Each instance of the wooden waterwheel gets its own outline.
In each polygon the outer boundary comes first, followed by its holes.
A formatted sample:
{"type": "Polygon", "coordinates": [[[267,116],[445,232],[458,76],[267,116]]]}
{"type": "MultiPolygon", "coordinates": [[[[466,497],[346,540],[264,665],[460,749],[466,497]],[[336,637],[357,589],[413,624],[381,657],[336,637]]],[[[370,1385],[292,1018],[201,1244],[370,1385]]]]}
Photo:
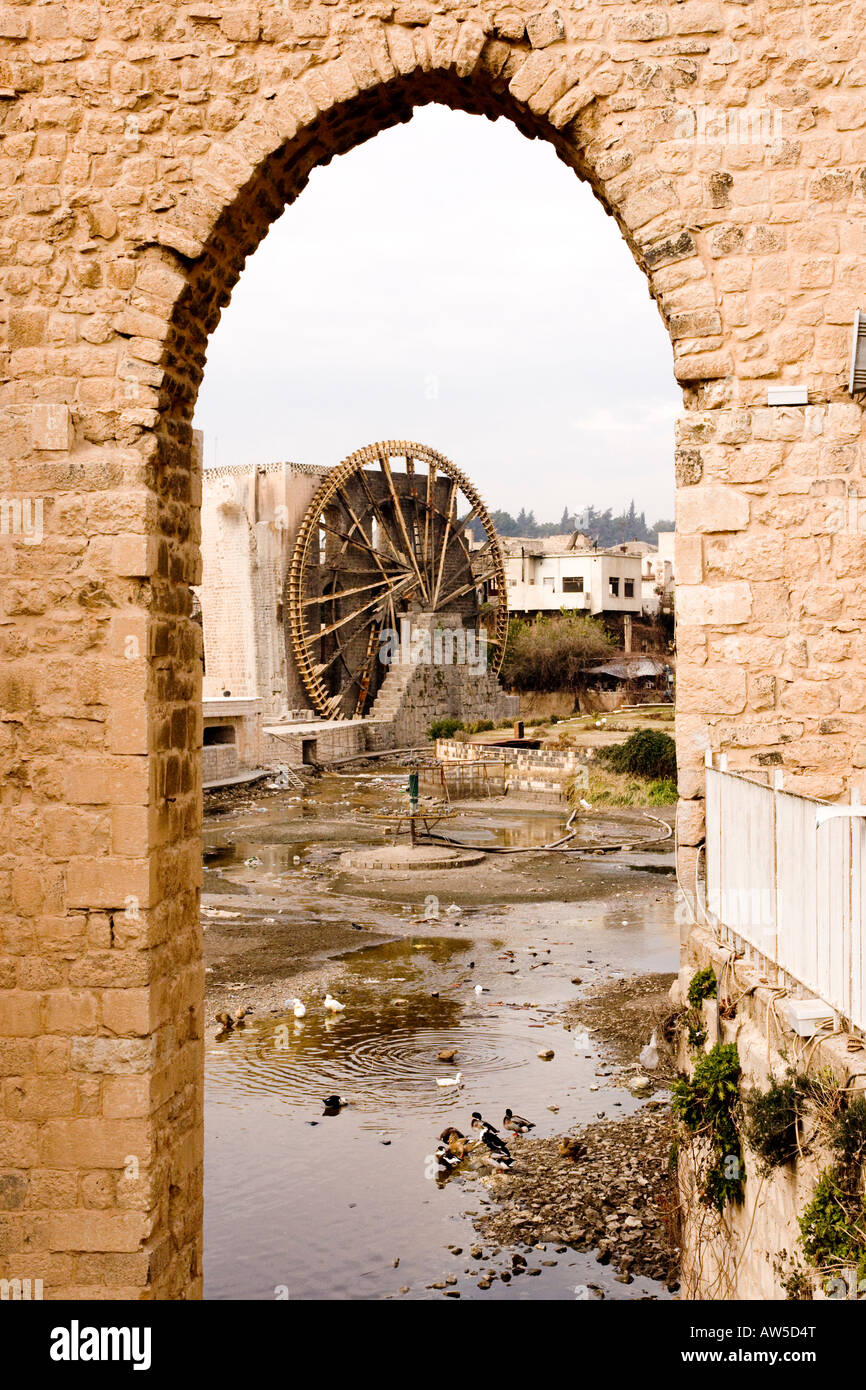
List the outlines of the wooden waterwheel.
{"type": "Polygon", "coordinates": [[[328,474],[312,501],[299,530],[286,583],[284,610],[290,647],[313,707],[324,717],[355,717],[367,713],[387,670],[379,659],[383,630],[400,631],[400,620],[415,613],[457,615],[464,628],[486,629],[488,667],[497,672],[501,664],[508,623],[504,566],[496,532],[481,498],[467,477],[444,456],[423,444],[387,440],[356,451],[328,474]],[[485,624],[480,623],[479,594],[487,592],[493,608],[485,624]],[[484,538],[480,549],[470,549],[470,536],[480,525],[484,538]]]}

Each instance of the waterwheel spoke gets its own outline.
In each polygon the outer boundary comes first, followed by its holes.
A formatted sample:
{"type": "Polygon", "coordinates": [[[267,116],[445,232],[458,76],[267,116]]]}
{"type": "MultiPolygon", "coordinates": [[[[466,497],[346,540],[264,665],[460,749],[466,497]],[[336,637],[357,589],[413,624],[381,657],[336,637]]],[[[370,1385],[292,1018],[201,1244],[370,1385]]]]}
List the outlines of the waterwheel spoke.
{"type": "Polygon", "coordinates": [[[380,457],[380,465],[388,486],[398,526],[410,560],[421,588],[425,601],[429,599],[427,586],[418,565],[417,558],[408,533],[403,512],[395,486],[389,460],[384,452],[380,457]]]}
{"type": "MultiPolygon", "coordinates": [[[[383,601],[385,595],[377,595],[359,608],[338,620],[324,627],[319,631],[313,634],[314,637],[324,637],[344,627],[346,624],[383,601]]],[[[391,584],[391,591],[392,595],[404,589],[410,584],[414,583],[414,578],[411,574],[391,584]]]]}
{"type": "Polygon", "coordinates": [[[336,590],[330,593],[323,593],[304,598],[300,601],[304,607],[316,604],[322,604],[339,599],[343,599],[367,592],[375,588],[380,588],[388,585],[389,581],[387,576],[369,584],[345,590],[336,590]]]}

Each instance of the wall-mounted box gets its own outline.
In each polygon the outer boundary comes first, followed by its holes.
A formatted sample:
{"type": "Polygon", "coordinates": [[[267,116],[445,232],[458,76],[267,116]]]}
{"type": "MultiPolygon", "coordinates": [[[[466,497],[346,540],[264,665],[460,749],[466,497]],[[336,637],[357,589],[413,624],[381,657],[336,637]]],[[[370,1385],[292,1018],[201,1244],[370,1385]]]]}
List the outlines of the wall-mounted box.
{"type": "Polygon", "coordinates": [[[794,385],[790,386],[768,386],[768,406],[804,406],[808,404],[808,388],[804,386],[794,385]]]}
{"type": "Polygon", "coordinates": [[[834,1012],[825,1002],[815,997],[805,999],[789,999],[786,1003],[789,1025],[798,1036],[811,1038],[824,1026],[833,1026],[835,1017],[834,1012]]]}

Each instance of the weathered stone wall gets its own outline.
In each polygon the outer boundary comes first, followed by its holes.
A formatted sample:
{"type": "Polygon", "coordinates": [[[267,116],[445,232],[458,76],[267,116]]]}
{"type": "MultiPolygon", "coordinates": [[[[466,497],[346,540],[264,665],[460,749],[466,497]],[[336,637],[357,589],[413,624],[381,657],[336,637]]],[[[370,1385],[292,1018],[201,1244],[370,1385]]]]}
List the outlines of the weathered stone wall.
{"type": "Polygon", "coordinates": [[[249,695],[259,698],[265,717],[284,717],[289,711],[305,709],[310,702],[287,644],[282,607],[285,579],[297,533],[308,506],[326,470],[310,466],[280,463],[261,467],[238,465],[204,471],[201,516],[202,556],[202,583],[198,591],[202,610],[205,652],[204,699],[220,698],[227,689],[234,696],[249,695]]]}
{"type": "MultiPolygon", "coordinates": [[[[792,1278],[799,1270],[813,1297],[828,1297],[828,1279],[810,1266],[804,1255],[798,1219],[812,1198],[821,1172],[834,1164],[835,1156],[828,1148],[825,1129],[818,1131],[813,1114],[803,1127],[809,1141],[795,1161],[764,1172],[742,1133],[745,1180],[742,1204],[727,1203],[721,1216],[692,1200],[683,1200],[682,1275],[683,1297],[713,1300],[786,1300],[792,1278]]],[[[742,1072],[741,1091],[744,1097],[754,1090],[766,1091],[772,1078],[783,1082],[792,1068],[813,1078],[823,1074],[848,1091],[849,1098],[862,1094],[866,1086],[860,1053],[847,1053],[845,1036],[811,1040],[797,1038],[789,1027],[780,992],[757,967],[740,957],[731,968],[732,949],[718,942],[708,930],[694,928],[674,992],[682,1004],[695,971],[712,966],[725,998],[738,1003],[733,1018],[720,1020],[717,1037],[708,1035],[706,1050],[716,1041],[736,1044],[742,1072]]],[[[686,1198],[693,1180],[688,1151],[684,1147],[680,1156],[681,1197],[686,1198]]],[[[680,1064],[688,1071],[694,1059],[684,1044],[680,1064]]]]}
{"type": "MultiPolygon", "coordinates": [[[[822,489],[858,489],[862,470],[860,410],[845,399],[848,327],[866,292],[862,217],[866,192],[866,58],[859,9],[847,4],[776,0],[558,4],[357,1],[114,5],[76,1],[0,5],[0,272],[3,344],[0,427],[4,496],[40,504],[43,534],[0,535],[0,751],[2,778],[0,1074],[2,1085],[0,1274],[43,1277],[46,1295],[195,1296],[201,1292],[202,975],[198,904],[201,793],[200,630],[191,619],[191,585],[199,582],[200,473],[190,427],[208,340],[247,257],[314,168],[431,102],[512,120],[530,137],[542,136],[595,190],[628,242],[669,329],[687,410],[679,456],[680,698],[686,847],[701,836],[701,749],[707,737],[746,761],[778,755],[802,777],[841,787],[865,740],[860,529],[823,522],[822,489]],[[805,383],[811,407],[767,415],[766,384],[805,383]]],[[[636,365],[623,356],[624,391],[636,365]]]]}

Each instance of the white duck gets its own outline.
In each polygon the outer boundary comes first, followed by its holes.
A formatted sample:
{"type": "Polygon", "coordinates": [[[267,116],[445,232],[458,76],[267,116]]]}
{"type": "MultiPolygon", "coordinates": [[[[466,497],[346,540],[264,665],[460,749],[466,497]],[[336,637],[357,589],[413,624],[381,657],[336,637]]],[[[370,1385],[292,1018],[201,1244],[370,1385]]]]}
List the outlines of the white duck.
{"type": "Polygon", "coordinates": [[[459,1070],[454,1077],[437,1078],[436,1081],[437,1086],[442,1088],[460,1086],[462,1085],[463,1075],[459,1070]]]}
{"type": "Polygon", "coordinates": [[[327,991],[324,997],[324,1005],[325,1009],[333,1013],[343,1012],[347,1006],[331,996],[327,991]]]}
{"type": "Polygon", "coordinates": [[[286,1000],[284,1006],[287,1010],[291,1009],[296,1019],[303,1019],[306,1014],[306,1008],[301,999],[295,998],[286,1000]]]}
{"type": "Polygon", "coordinates": [[[658,1066],[659,1058],[657,1043],[657,1031],[654,1029],[648,1044],[643,1047],[639,1054],[639,1060],[642,1066],[646,1069],[652,1070],[658,1066]]]}

